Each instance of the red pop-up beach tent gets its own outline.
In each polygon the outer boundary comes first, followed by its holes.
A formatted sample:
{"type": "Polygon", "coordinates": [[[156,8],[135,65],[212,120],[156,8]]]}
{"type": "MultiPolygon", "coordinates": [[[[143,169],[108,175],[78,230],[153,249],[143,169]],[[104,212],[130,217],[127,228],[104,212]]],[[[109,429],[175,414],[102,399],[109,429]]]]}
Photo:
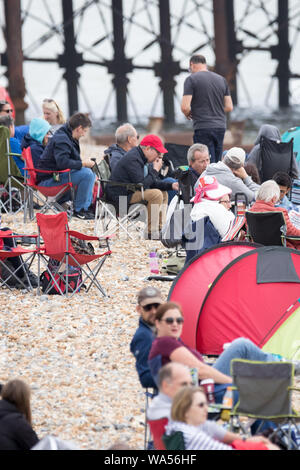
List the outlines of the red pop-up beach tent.
{"type": "Polygon", "coordinates": [[[176,281],[170,292],[169,299],[178,302],[182,305],[185,319],[182,337],[183,341],[203,354],[212,355],[219,355],[223,350],[223,345],[239,337],[246,337],[263,349],[289,357],[300,345],[300,329],[295,327],[300,321],[300,310],[296,299],[300,299],[300,251],[282,247],[266,247],[256,248],[252,246],[227,263],[222,256],[222,247],[226,252],[226,247],[220,246],[219,250],[215,247],[199,256],[197,263],[195,258],[187,269],[188,273],[183,272],[176,281]],[[220,269],[215,267],[215,260],[224,260],[223,268],[217,263],[220,269]],[[295,345],[288,351],[286,345],[295,345]],[[195,262],[195,272],[193,267],[195,262]],[[177,283],[180,288],[176,288],[177,283]]]}
{"type": "Polygon", "coordinates": [[[192,348],[196,348],[197,326],[200,309],[208,291],[213,282],[221,271],[232,261],[241,255],[257,248],[257,244],[241,242],[228,242],[230,243],[218,244],[208,249],[196,256],[187,264],[174,281],[169,293],[168,300],[176,301],[182,306],[185,319],[182,336],[181,337],[184,342],[192,348]]]}

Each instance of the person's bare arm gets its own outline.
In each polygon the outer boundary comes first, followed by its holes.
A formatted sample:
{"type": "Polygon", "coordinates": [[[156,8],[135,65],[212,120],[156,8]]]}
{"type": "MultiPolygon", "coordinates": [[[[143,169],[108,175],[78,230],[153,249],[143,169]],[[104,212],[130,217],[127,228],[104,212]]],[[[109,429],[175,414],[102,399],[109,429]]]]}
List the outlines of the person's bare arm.
{"type": "Polygon", "coordinates": [[[186,116],[187,119],[192,119],[191,112],[191,107],[192,95],[184,95],[182,99],[181,105],[181,109],[182,113],[186,116]]]}
{"type": "Polygon", "coordinates": [[[227,114],[227,112],[231,112],[233,109],[233,104],[232,99],[230,95],[226,95],[225,97],[224,95],[224,110],[227,114]]]}
{"type": "Polygon", "coordinates": [[[200,380],[208,378],[212,378],[215,382],[221,384],[232,383],[232,378],[222,373],[210,366],[202,362],[193,355],[186,347],[183,346],[176,349],[171,353],[170,358],[172,362],[177,362],[185,365],[191,368],[197,368],[199,377],[200,380]]]}

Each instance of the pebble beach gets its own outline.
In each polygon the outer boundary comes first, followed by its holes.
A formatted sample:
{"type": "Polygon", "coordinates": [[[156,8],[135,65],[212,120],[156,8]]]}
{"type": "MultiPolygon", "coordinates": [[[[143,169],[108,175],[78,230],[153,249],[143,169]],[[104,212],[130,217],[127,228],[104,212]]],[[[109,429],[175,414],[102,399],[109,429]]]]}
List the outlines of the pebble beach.
{"type": "MultiPolygon", "coordinates": [[[[140,239],[138,233],[135,240],[127,239],[126,234],[111,239],[112,254],[105,262],[100,272],[99,280],[108,295],[104,298],[94,286],[88,294],[83,291],[67,299],[60,296],[45,295],[37,296],[35,290],[32,294],[25,291],[1,289],[0,294],[1,315],[0,322],[0,382],[3,383],[14,378],[20,378],[28,383],[32,390],[32,411],[34,427],[40,439],[50,434],[74,443],[80,449],[98,450],[106,449],[117,441],[125,442],[133,449],[142,449],[144,442],[144,419],[145,397],[137,376],[134,359],[129,350],[129,345],[138,323],[138,316],[135,309],[137,291],[153,282],[167,297],[171,282],[144,281],[149,274],[149,251],[154,248],[161,249],[162,245],[158,242],[140,239]]],[[[9,226],[19,233],[33,234],[38,232],[35,221],[23,225],[23,213],[14,216],[2,215],[2,226],[9,226]]],[[[70,223],[70,228],[90,235],[94,235],[94,222],[73,219],[70,223]]],[[[35,265],[33,271],[38,273],[35,265]]]]}
{"type": "MultiPolygon", "coordinates": [[[[105,450],[120,440],[134,450],[142,450],[144,445],[145,397],[135,369],[135,361],[129,350],[129,344],[138,324],[138,315],[136,311],[136,295],[139,290],[148,285],[154,285],[160,289],[166,300],[172,282],[145,280],[149,273],[149,252],[154,249],[163,250],[163,245],[157,241],[145,240],[136,232],[133,241],[122,232],[110,240],[111,255],[106,260],[100,272],[99,280],[108,295],[104,298],[94,286],[87,294],[84,290],[70,298],[53,295],[37,295],[36,289],[30,293],[16,289],[10,290],[2,288],[0,292],[1,315],[0,320],[0,384],[15,378],[20,378],[30,385],[32,392],[32,408],[33,426],[40,439],[49,435],[71,442],[74,448],[85,450],[105,450]]],[[[9,227],[19,234],[37,234],[36,220],[23,224],[23,213],[11,215],[2,214],[2,227],[9,227]]],[[[94,236],[94,221],[83,221],[73,218],[69,224],[71,229],[94,236]]],[[[300,394],[294,393],[293,400],[295,408],[300,413],[300,394]]],[[[90,146],[86,151],[89,156],[100,155],[100,150],[90,146]]],[[[32,269],[37,275],[37,260],[32,269]]],[[[296,378],[295,385],[300,387],[300,380],[296,378]]],[[[94,244],[97,253],[101,250],[94,244]]]]}

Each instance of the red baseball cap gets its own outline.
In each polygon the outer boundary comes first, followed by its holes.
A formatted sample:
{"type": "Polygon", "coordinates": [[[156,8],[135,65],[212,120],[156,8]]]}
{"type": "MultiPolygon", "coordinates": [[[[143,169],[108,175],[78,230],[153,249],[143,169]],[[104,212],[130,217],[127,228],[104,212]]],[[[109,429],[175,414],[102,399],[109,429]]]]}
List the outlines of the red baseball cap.
{"type": "Polygon", "coordinates": [[[158,136],[151,134],[146,136],[141,140],[140,145],[143,146],[149,146],[155,148],[158,152],[163,153],[167,153],[168,151],[163,145],[162,141],[161,140],[158,136]]]}

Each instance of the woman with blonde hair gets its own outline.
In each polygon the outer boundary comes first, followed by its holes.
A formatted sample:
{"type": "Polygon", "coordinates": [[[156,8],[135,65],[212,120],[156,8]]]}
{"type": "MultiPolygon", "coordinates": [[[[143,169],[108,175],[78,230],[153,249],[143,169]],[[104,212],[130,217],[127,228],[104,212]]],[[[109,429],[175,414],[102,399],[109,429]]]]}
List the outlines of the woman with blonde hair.
{"type": "Polygon", "coordinates": [[[1,388],[0,413],[0,450],[29,450],[39,441],[38,437],[32,427],[32,421],[30,400],[31,394],[29,386],[21,380],[16,379],[8,382],[1,388]]]}
{"type": "Polygon", "coordinates": [[[208,412],[208,405],[205,393],[202,388],[190,386],[188,387],[183,387],[174,397],[171,410],[171,419],[166,428],[166,434],[167,436],[175,432],[180,432],[182,433],[186,450],[231,450],[235,449],[244,450],[278,450],[278,447],[272,444],[269,440],[262,436],[256,436],[242,440],[240,436],[234,433],[228,431],[214,421],[207,420],[208,412]]]}
{"type": "Polygon", "coordinates": [[[51,132],[53,135],[60,126],[61,128],[61,125],[65,124],[66,120],[63,113],[61,109],[55,100],[51,99],[44,99],[42,104],[43,112],[43,116],[46,121],[51,125],[51,132]]]}

